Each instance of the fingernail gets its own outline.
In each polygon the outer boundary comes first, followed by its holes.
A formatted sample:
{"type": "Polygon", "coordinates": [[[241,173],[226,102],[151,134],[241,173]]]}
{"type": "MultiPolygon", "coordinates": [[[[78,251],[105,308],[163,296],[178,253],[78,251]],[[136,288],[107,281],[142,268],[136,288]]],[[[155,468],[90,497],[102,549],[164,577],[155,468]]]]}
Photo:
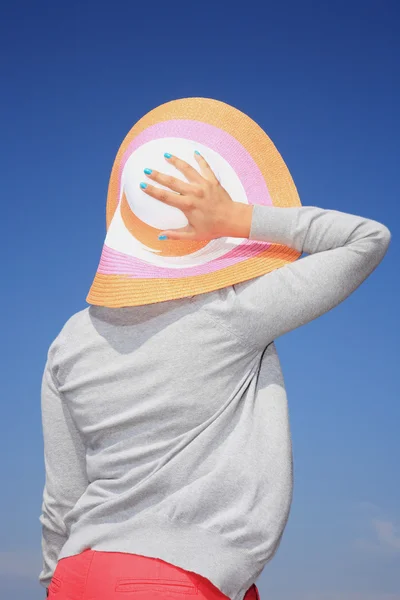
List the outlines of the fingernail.
{"type": "Polygon", "coordinates": [[[141,188],[144,189],[147,187],[147,183],[141,182],[140,185],[141,188]]]}
{"type": "Polygon", "coordinates": [[[199,153],[196,149],[195,154],[200,155],[200,151],[199,153]]]}
{"type": "Polygon", "coordinates": [[[164,240],[168,239],[167,236],[168,235],[159,235],[158,238],[160,240],[164,240]]]}
{"type": "Polygon", "coordinates": [[[144,173],[148,175],[152,173],[152,169],[146,168],[144,169],[144,173]]]}
{"type": "Polygon", "coordinates": [[[164,153],[164,157],[168,159],[172,157],[173,156],[169,153],[164,153]]]}

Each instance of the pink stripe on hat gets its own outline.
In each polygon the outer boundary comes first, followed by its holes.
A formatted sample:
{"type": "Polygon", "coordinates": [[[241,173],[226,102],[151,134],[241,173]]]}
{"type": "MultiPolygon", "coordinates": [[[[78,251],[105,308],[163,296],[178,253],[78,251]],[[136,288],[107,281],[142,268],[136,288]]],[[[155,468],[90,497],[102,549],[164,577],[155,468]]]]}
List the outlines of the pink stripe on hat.
{"type": "MultiPolygon", "coordinates": [[[[200,143],[219,153],[234,169],[244,188],[249,204],[257,204],[272,205],[272,201],[265,181],[258,167],[251,156],[239,142],[229,134],[216,127],[202,122],[190,120],[171,120],[154,125],[148,128],[133,140],[122,157],[119,178],[120,183],[124,166],[134,151],[144,144],[165,137],[179,137],[200,143]]],[[[194,267],[173,268],[159,267],[145,263],[141,260],[110,248],[104,245],[98,269],[99,273],[108,275],[123,274],[129,277],[155,278],[162,277],[176,278],[209,273],[234,264],[246,258],[257,255],[260,251],[260,244],[265,250],[269,247],[268,243],[245,240],[240,246],[234,248],[223,256],[210,261],[205,264],[194,267]]]]}
{"type": "Polygon", "coordinates": [[[165,121],[151,126],[137,136],[129,145],[121,160],[121,165],[119,175],[119,184],[121,180],[121,175],[126,162],[135,150],[147,142],[165,137],[178,137],[201,143],[220,154],[231,166],[239,178],[247,194],[249,203],[252,204],[251,197],[257,198],[257,204],[272,205],[272,200],[264,178],[258,166],[250,154],[241,143],[228,133],[212,125],[198,121],[182,120],[165,121]]]}
{"type": "Polygon", "coordinates": [[[192,267],[180,268],[172,268],[158,267],[115,250],[108,247],[104,244],[99,266],[98,272],[104,274],[124,274],[124,276],[146,278],[177,278],[213,272],[225,267],[232,265],[242,260],[259,254],[261,245],[263,249],[267,249],[270,245],[269,243],[256,241],[244,240],[241,244],[225,254],[224,256],[212,260],[205,264],[192,267]]]}

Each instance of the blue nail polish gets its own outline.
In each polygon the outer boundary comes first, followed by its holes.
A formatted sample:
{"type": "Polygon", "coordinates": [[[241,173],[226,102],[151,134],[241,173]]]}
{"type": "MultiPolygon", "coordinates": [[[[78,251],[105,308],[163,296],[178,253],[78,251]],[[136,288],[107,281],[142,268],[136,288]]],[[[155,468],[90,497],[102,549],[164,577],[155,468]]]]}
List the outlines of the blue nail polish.
{"type": "Polygon", "coordinates": [[[172,157],[173,156],[169,153],[164,153],[164,157],[168,159],[172,157]]]}
{"type": "Polygon", "coordinates": [[[144,169],[144,173],[148,175],[152,173],[152,169],[146,168],[144,169]]]}
{"type": "Polygon", "coordinates": [[[147,183],[141,182],[140,185],[141,188],[144,189],[147,187],[147,183]]]}
{"type": "Polygon", "coordinates": [[[168,239],[166,235],[159,235],[158,238],[160,240],[164,240],[168,239]]]}
{"type": "Polygon", "coordinates": [[[199,153],[196,149],[195,154],[200,155],[200,151],[199,153]]]}

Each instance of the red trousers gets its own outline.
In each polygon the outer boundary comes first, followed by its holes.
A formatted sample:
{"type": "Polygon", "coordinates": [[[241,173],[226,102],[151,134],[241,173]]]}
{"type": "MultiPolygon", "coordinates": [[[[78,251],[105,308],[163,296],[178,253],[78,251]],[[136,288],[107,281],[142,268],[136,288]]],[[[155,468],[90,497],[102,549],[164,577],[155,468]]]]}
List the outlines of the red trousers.
{"type": "MultiPolygon", "coordinates": [[[[194,600],[226,600],[227,596],[224,594],[207,579],[195,573],[187,571],[157,558],[118,552],[106,552],[87,549],[79,554],[59,559],[48,590],[48,600],[159,600],[166,598],[173,600],[183,600],[188,597],[194,600]]],[[[258,589],[254,583],[247,591],[244,600],[260,600],[258,589]]]]}

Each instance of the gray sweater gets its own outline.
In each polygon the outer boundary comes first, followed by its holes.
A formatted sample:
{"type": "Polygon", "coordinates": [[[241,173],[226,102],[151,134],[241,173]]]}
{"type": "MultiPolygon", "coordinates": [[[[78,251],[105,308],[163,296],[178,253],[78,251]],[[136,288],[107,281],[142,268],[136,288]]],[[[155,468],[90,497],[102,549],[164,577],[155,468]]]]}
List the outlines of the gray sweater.
{"type": "Polygon", "coordinates": [[[278,548],[289,514],[292,497],[292,453],[285,387],[274,339],[322,315],[343,301],[373,272],[386,253],[392,235],[386,226],[376,221],[346,213],[309,206],[286,208],[254,205],[249,239],[282,244],[309,254],[266,275],[194,297],[141,306],[115,309],[91,306],[70,317],[50,347],[43,377],[41,401],[46,479],[41,513],[43,565],[38,581],[47,588],[58,560],[87,549],[124,552],[156,557],[207,578],[232,600],[242,600],[247,589],[255,582],[278,548]]]}

